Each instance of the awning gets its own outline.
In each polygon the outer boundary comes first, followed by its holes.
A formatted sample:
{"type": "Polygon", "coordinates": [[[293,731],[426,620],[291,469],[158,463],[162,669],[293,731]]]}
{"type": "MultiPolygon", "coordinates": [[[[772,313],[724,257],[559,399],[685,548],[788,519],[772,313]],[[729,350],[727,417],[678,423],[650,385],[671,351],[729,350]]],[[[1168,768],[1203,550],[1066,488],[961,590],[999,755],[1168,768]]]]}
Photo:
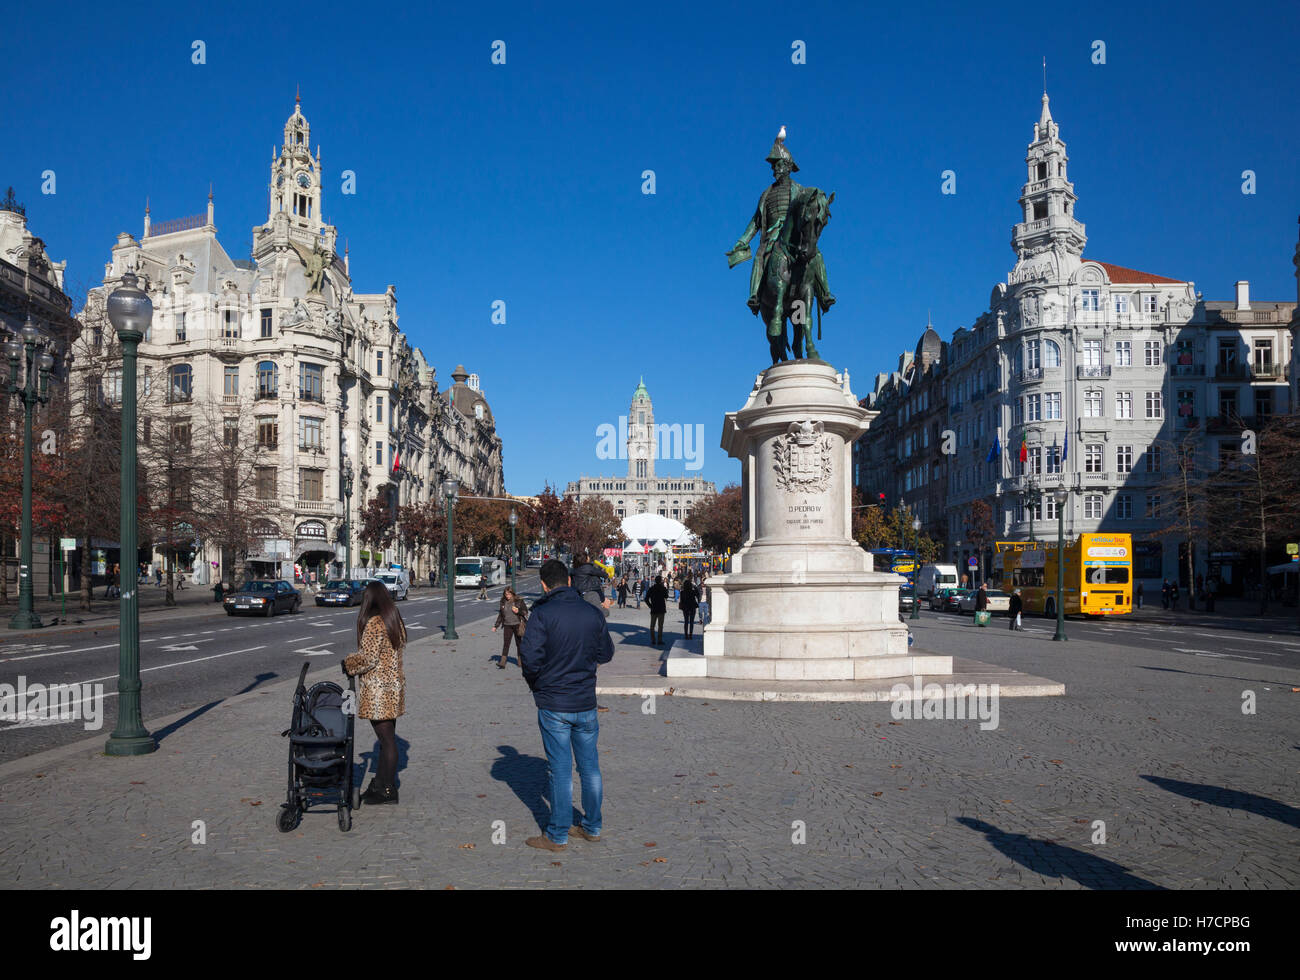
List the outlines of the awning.
{"type": "Polygon", "coordinates": [[[1289,561],[1284,563],[1273,566],[1267,569],[1268,574],[1293,574],[1300,571],[1300,562],[1293,562],[1289,561]]]}

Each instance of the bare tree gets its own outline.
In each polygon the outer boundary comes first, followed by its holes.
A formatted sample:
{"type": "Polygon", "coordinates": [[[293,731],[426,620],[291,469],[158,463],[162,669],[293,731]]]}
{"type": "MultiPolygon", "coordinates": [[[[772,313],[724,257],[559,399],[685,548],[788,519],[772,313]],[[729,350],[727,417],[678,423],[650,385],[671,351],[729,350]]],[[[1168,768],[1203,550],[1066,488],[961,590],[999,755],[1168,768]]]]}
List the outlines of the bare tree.
{"type": "Polygon", "coordinates": [[[1207,525],[1207,472],[1200,451],[1203,440],[1198,430],[1189,430],[1182,438],[1158,440],[1152,445],[1161,453],[1164,477],[1157,486],[1161,518],[1167,522],[1154,536],[1179,538],[1184,542],[1188,590],[1189,608],[1194,608],[1194,544],[1198,536],[1204,536],[1207,525]]]}

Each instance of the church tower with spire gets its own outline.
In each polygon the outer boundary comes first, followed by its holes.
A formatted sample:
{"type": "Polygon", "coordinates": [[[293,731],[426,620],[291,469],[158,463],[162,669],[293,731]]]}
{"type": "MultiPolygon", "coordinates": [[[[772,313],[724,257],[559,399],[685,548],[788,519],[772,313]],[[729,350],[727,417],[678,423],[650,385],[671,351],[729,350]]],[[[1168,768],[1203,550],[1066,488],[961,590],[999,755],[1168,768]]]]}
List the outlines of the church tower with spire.
{"type": "MultiPolygon", "coordinates": [[[[1045,91],[1042,97],[1040,118],[1033,128],[1033,139],[1029,145],[1026,158],[1027,176],[1019,201],[1022,211],[1022,221],[1014,225],[1011,244],[1021,262],[1035,255],[1049,251],[1055,254],[1058,264],[1064,264],[1065,255],[1072,256],[1076,265],[1086,243],[1085,227],[1075,216],[1076,197],[1073,185],[1068,178],[1068,158],[1065,144],[1051,115],[1048,96],[1045,91]]],[[[1058,267],[1055,272],[1059,275],[1066,271],[1058,267]]]]}
{"type": "Polygon", "coordinates": [[[642,377],[632,397],[628,416],[627,435],[628,480],[654,479],[655,439],[653,406],[642,377]]]}

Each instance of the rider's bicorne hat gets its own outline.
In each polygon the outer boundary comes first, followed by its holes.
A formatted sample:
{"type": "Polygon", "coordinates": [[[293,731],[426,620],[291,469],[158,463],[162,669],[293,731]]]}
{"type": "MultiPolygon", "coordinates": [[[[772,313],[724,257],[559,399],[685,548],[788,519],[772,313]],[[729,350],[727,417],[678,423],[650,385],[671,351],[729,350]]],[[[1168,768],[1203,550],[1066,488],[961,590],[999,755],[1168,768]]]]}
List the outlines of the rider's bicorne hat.
{"type": "Polygon", "coordinates": [[[779,160],[783,160],[789,163],[791,173],[798,172],[799,168],[786,148],[781,140],[778,139],[774,141],[773,146],[766,160],[769,164],[777,162],[779,160]]]}

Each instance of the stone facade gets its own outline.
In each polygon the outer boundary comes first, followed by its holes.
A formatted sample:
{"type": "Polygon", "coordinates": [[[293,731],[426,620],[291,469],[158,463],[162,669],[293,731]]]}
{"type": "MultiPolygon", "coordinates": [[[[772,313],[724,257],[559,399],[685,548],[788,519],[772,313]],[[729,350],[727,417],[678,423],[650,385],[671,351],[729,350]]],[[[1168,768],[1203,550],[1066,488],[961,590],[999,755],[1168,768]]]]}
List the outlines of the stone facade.
{"type": "Polygon", "coordinates": [[[1094,531],[1127,532],[1135,537],[1136,574],[1150,588],[1179,573],[1178,542],[1155,535],[1170,522],[1161,512],[1158,486],[1169,476],[1159,448],[1197,428],[1208,435],[1202,445],[1212,466],[1218,451],[1211,434],[1232,435],[1264,416],[1292,411],[1295,402],[1287,383],[1292,358],[1291,303],[1250,303],[1248,283],[1239,283],[1235,303],[1204,302],[1192,283],[1084,258],[1085,230],[1075,216],[1076,197],[1067,172],[1068,158],[1045,94],[1026,157],[1027,177],[1019,200],[1023,220],[1012,229],[1016,266],[992,291],[989,308],[970,326],[955,331],[934,374],[917,370],[910,358],[892,375],[881,375],[864,404],[883,413],[857,446],[860,488],[887,487],[888,498],[922,506],[938,493],[947,501],[942,522],[929,515],[956,560],[964,562],[973,552],[960,544],[975,500],[991,503],[998,539],[1054,536],[1058,517],[1051,490],[1071,489],[1064,517],[1066,537],[1094,531]],[[928,417],[917,447],[908,442],[926,392],[934,392],[936,380],[942,392],[943,418],[928,417]],[[950,431],[954,453],[925,455],[927,431],[930,447],[950,431]]]}
{"type": "Polygon", "coordinates": [[[619,519],[642,513],[656,514],[683,522],[698,502],[716,495],[716,484],[700,477],[657,475],[655,469],[656,459],[673,458],[683,453],[684,441],[695,437],[680,426],[656,426],[652,401],[642,379],[635,390],[626,417],[621,420],[614,437],[620,436],[629,462],[626,477],[584,477],[568,483],[564,495],[579,501],[593,496],[608,500],[619,519]]]}
{"type": "MultiPolygon", "coordinates": [[[[450,388],[440,392],[435,370],[399,327],[395,286],[378,293],[355,293],[350,275],[348,250],[337,250],[338,229],[322,221],[322,177],[319,147],[314,158],[309,149],[310,127],[297,105],[285,125],[283,144],[270,165],[270,209],[265,223],[253,229],[252,260],[232,259],[218,241],[212,192],[205,214],[156,225],[146,208],[142,238],[119,234],[101,287],[91,290],[82,319],[80,370],[73,383],[111,402],[121,400],[120,370],[109,364],[94,378],[96,355],[111,329],[102,313],[104,302],[128,269],[135,270],[154,305],[153,324],[138,352],[142,407],[154,401],[168,417],[221,414],[253,443],[256,495],[264,511],[257,542],[249,556],[253,572],[288,576],[291,562],[331,574],[342,572],[344,553],[343,463],[350,460],[354,473],[350,523],[353,567],[402,559],[398,547],[370,554],[359,538],[359,511],[377,496],[393,507],[441,498],[442,479],[457,476],[465,493],[499,495],[503,490],[502,445],[482,392],[465,384],[468,376],[458,365],[450,388]]],[[[201,579],[213,560],[230,563],[231,556],[199,554],[194,566],[201,579]]],[[[221,568],[227,579],[238,569],[221,568]]]]}

